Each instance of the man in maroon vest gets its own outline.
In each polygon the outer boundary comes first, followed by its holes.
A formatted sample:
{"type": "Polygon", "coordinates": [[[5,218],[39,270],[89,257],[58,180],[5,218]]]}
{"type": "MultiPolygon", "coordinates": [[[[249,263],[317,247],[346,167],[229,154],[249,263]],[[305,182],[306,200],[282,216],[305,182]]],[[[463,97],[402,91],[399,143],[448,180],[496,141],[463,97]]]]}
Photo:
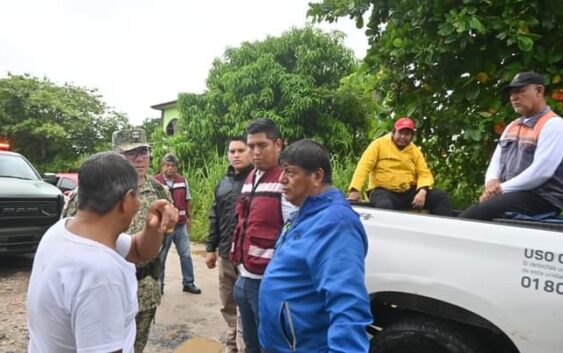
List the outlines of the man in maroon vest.
{"type": "Polygon", "coordinates": [[[169,153],[164,156],[162,163],[162,172],[154,177],[162,184],[168,187],[173,199],[174,205],[179,211],[179,219],[173,233],[165,238],[165,242],[161,253],[162,265],[161,277],[162,289],[164,286],[165,265],[168,252],[173,241],[180,259],[183,281],[183,291],[194,294],[200,294],[201,290],[194,285],[194,276],[193,263],[191,257],[189,235],[187,225],[189,224],[191,211],[191,197],[187,180],[177,172],[178,160],[174,154],[169,153]]]}
{"type": "Polygon", "coordinates": [[[243,330],[243,336],[248,353],[260,353],[260,347],[257,336],[258,328],[258,293],[261,280],[265,270],[273,254],[277,237],[290,211],[295,210],[293,206],[282,198],[283,187],[279,181],[281,170],[278,159],[283,145],[282,139],[274,122],[268,119],[257,119],[246,128],[247,142],[255,168],[250,172],[243,185],[241,193],[236,206],[238,221],[233,238],[231,258],[240,274],[235,283],[234,296],[240,313],[243,330]]]}
{"type": "Polygon", "coordinates": [[[511,122],[503,132],[492,158],[485,177],[485,189],[478,203],[462,213],[460,217],[473,219],[488,220],[501,217],[508,211],[530,215],[557,212],[563,207],[563,119],[553,112],[544,99],[545,85],[543,77],[533,72],[523,72],[516,75],[510,84],[503,88],[503,93],[508,94],[513,108],[521,117],[511,122]]]}

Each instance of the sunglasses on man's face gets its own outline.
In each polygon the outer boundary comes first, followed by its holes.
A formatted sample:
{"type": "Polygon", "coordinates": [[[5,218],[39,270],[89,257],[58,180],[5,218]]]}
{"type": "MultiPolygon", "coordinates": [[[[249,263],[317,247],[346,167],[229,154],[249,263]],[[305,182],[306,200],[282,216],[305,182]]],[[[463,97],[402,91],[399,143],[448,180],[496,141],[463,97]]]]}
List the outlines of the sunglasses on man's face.
{"type": "Polygon", "coordinates": [[[133,160],[139,157],[148,158],[150,155],[150,148],[146,147],[141,147],[123,153],[124,156],[128,159],[133,160]]]}

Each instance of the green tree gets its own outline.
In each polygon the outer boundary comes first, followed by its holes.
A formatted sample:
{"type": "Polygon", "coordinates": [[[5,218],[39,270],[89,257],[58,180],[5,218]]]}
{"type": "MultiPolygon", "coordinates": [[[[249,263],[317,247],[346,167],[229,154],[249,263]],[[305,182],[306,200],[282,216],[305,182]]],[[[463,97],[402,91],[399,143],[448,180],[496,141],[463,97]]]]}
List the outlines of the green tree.
{"type": "Polygon", "coordinates": [[[162,126],[162,122],[161,118],[157,117],[158,118],[145,118],[141,124],[140,123],[139,127],[145,130],[147,137],[151,137],[154,132],[160,129],[162,129],[161,124],[162,126]]]}
{"type": "Polygon", "coordinates": [[[181,149],[178,154],[187,153],[186,157],[192,158],[202,152],[206,154],[224,150],[226,139],[230,136],[242,133],[249,122],[259,117],[267,117],[277,122],[283,135],[289,142],[306,137],[316,138],[338,153],[348,153],[365,145],[369,128],[368,117],[371,108],[368,94],[351,84],[340,87],[340,81],[354,71],[357,65],[352,52],[343,46],[343,34],[339,32],[327,33],[309,27],[301,29],[293,29],[278,37],[270,37],[258,42],[245,42],[240,47],[227,49],[223,56],[214,61],[207,82],[207,91],[202,94],[180,94],[178,102],[181,114],[178,126],[184,137],[175,141],[174,145],[181,149]]]}
{"type": "MultiPolygon", "coordinates": [[[[483,180],[485,169],[498,137],[498,128],[515,117],[511,107],[500,95],[500,89],[519,71],[534,70],[543,74],[547,82],[549,95],[555,90],[561,88],[561,76],[563,72],[563,33],[560,25],[563,21],[563,7],[556,1],[534,0],[525,1],[517,0],[496,1],[490,0],[408,0],[386,1],[364,0],[347,1],[339,0],[326,0],[310,4],[308,15],[315,21],[333,22],[343,15],[355,19],[359,28],[364,27],[364,18],[368,19],[366,33],[371,46],[365,61],[375,79],[372,86],[376,98],[377,116],[383,120],[409,114],[419,122],[418,136],[441,185],[452,193],[458,207],[465,205],[475,199],[483,180]]],[[[561,103],[550,98],[548,103],[557,111],[563,108],[561,103]]]]}
{"type": "Polygon", "coordinates": [[[109,109],[95,90],[66,84],[61,86],[53,83],[46,78],[41,79],[27,75],[10,75],[0,80],[0,136],[8,139],[13,149],[23,154],[41,169],[55,171],[75,168],[80,155],[87,154],[110,148],[112,132],[129,124],[124,115],[109,109]]]}

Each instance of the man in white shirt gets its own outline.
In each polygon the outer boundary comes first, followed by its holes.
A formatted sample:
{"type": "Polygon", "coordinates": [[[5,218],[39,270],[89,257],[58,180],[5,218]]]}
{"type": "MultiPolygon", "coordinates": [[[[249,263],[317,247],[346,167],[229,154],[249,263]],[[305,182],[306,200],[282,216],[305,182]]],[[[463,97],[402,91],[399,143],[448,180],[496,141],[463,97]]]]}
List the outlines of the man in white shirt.
{"type": "Polygon", "coordinates": [[[544,98],[545,84],[543,77],[533,72],[523,72],[516,75],[510,84],[503,88],[503,93],[508,94],[513,108],[521,117],[511,122],[504,131],[494,153],[486,174],[485,189],[478,203],[463,212],[459,217],[484,220],[490,220],[501,217],[508,211],[530,215],[557,212],[563,207],[563,121],[546,103],[544,98]]]}
{"type": "Polygon", "coordinates": [[[155,256],[161,244],[164,231],[174,225],[178,216],[177,211],[167,200],[157,200],[149,208],[145,229],[132,236],[121,233],[128,229],[131,221],[139,209],[138,175],[134,167],[121,155],[111,152],[105,152],[91,156],[79,169],[79,192],[78,213],[74,218],[62,219],[49,229],[40,242],[34,261],[27,295],[28,324],[30,341],[28,351],[46,353],[82,352],[87,353],[132,352],[135,338],[135,317],[138,309],[137,300],[137,281],[133,262],[145,261],[155,256]]]}

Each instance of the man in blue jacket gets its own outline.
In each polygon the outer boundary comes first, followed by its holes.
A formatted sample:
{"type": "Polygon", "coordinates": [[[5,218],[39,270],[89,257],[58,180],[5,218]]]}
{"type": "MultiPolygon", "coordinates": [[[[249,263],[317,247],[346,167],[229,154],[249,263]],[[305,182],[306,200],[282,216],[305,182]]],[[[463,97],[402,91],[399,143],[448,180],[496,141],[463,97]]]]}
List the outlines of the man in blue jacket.
{"type": "Polygon", "coordinates": [[[301,140],[289,146],[280,156],[282,171],[280,178],[285,198],[300,209],[291,214],[277,241],[274,255],[266,270],[261,284],[259,296],[259,340],[265,352],[319,352],[366,353],[370,349],[366,326],[372,322],[367,291],[364,284],[364,260],[367,250],[366,234],[357,214],[351,208],[341,192],[332,186],[331,166],[329,152],[320,144],[311,140],[301,140]]]}

